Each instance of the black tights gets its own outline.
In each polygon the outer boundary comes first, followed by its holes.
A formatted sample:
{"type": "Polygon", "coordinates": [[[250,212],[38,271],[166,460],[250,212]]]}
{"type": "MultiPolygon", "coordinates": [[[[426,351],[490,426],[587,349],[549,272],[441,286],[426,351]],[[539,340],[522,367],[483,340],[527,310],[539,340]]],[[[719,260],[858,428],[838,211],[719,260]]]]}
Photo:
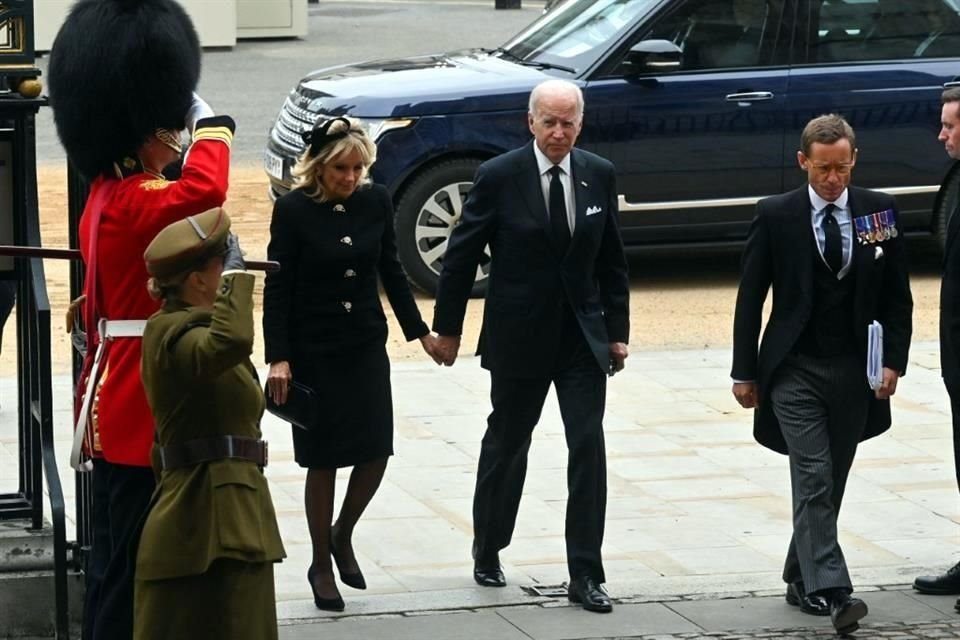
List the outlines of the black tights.
{"type": "Polygon", "coordinates": [[[352,546],[352,537],[355,526],[380,485],[387,463],[387,457],[355,466],[351,473],[346,493],[335,524],[333,521],[336,469],[310,469],[307,474],[305,489],[305,509],[312,543],[314,575],[314,585],[319,595],[325,598],[336,598],[338,592],[333,572],[330,547],[332,537],[337,548],[342,568],[349,574],[360,570],[352,546]]]}

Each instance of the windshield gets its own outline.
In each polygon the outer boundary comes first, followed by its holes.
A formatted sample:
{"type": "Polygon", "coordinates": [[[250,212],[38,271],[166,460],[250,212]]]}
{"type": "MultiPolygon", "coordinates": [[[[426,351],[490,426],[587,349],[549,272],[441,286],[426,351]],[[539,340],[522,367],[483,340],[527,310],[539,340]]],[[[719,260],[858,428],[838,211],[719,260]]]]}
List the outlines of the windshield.
{"type": "Polygon", "coordinates": [[[581,72],[592,65],[635,25],[638,17],[648,13],[660,0],[567,0],[537,21],[506,44],[503,48],[509,56],[520,60],[558,65],[581,72]]]}

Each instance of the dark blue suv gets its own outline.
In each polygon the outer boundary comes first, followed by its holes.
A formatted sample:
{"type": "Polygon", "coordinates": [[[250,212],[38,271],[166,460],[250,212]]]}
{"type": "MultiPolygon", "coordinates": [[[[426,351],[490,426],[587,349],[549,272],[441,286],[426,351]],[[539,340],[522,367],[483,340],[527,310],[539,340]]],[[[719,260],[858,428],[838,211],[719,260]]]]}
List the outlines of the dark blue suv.
{"type": "MultiPolygon", "coordinates": [[[[744,241],[756,199],[790,189],[804,180],[795,160],[800,131],[809,118],[830,111],[844,114],[856,130],[860,152],[854,180],[857,185],[885,190],[897,195],[907,233],[943,235],[946,197],[937,192],[950,164],[937,137],[942,88],[960,80],[960,20],[956,0],[566,0],[497,50],[479,50],[352,64],[317,71],[304,78],[286,99],[270,137],[264,160],[274,196],[289,189],[291,163],[303,148],[298,134],[321,116],[348,114],[363,120],[378,143],[379,157],[372,174],[394,194],[399,254],[411,281],[433,292],[450,230],[456,223],[475,170],[482,161],[530,140],[525,117],[531,87],[549,76],[570,79],[582,86],[587,106],[579,145],[612,160],[617,168],[623,238],[627,245],[717,246],[744,241]]],[[[477,293],[482,292],[485,264],[478,273],[477,293]]]]}

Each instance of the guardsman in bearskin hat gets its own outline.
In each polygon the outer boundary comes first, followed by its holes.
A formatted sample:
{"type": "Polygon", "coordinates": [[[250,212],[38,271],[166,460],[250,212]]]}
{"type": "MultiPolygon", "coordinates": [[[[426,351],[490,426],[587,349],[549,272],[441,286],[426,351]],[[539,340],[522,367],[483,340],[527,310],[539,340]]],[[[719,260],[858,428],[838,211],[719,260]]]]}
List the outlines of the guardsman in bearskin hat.
{"type": "Polygon", "coordinates": [[[235,124],[229,116],[217,116],[194,92],[199,78],[201,53],[197,35],[188,16],[176,0],[78,0],[73,6],[52,47],[48,71],[50,99],[58,134],[71,162],[92,184],[80,223],[79,242],[86,268],[84,323],[88,338],[88,351],[77,399],[78,429],[72,461],[78,467],[81,447],[93,460],[94,526],[93,551],[87,572],[83,638],[132,638],[133,572],[130,549],[154,488],[154,476],[150,466],[155,427],[140,378],[141,338],[145,321],[160,305],[148,295],[143,253],[152,239],[170,223],[223,204],[227,193],[230,150],[235,124]],[[163,169],[181,159],[181,130],[192,136],[192,145],[176,182],[165,179],[163,169]]]}

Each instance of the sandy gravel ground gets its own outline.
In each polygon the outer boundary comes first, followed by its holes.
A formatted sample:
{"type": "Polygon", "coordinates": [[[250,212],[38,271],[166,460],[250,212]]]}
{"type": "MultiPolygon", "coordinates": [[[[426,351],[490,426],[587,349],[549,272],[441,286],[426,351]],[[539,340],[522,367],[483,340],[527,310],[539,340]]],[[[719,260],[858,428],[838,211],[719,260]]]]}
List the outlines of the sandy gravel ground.
{"type": "MultiPolygon", "coordinates": [[[[738,254],[734,252],[695,253],[678,251],[655,251],[631,255],[631,350],[720,347],[731,344],[732,320],[738,273],[738,254]]],[[[227,207],[245,250],[250,257],[265,257],[271,206],[267,193],[267,179],[259,166],[234,166],[227,207]]],[[[914,243],[911,247],[913,267],[912,284],[915,303],[914,340],[936,339],[939,268],[934,252],[925,243],[914,243]]],[[[67,247],[66,188],[65,169],[59,166],[41,166],[39,173],[41,226],[44,246],[67,247]]],[[[55,372],[67,372],[69,367],[69,341],[64,329],[64,314],[70,297],[67,264],[60,261],[44,261],[53,316],[53,357],[55,372]]],[[[418,342],[406,344],[385,300],[385,307],[391,323],[391,338],[388,346],[392,359],[425,359],[418,342]]],[[[464,332],[464,353],[471,353],[476,342],[482,310],[482,301],[474,300],[469,303],[464,332]]],[[[3,343],[8,346],[0,355],[0,375],[12,375],[15,371],[15,324],[12,319],[5,327],[3,343]]],[[[432,317],[432,298],[417,293],[418,304],[428,324],[432,317]]],[[[253,362],[262,364],[262,342],[258,340],[253,362]]]]}

